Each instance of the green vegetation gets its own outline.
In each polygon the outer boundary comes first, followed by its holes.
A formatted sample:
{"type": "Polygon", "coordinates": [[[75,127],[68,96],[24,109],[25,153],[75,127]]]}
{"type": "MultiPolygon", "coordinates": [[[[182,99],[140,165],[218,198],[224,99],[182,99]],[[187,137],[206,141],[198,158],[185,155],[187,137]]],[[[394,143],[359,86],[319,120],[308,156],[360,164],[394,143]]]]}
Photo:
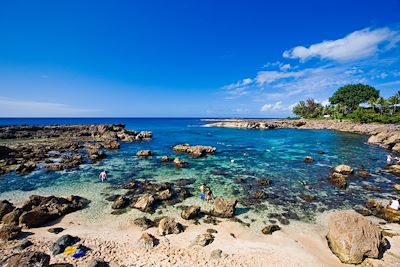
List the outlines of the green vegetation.
{"type": "Polygon", "coordinates": [[[332,97],[329,98],[331,105],[323,106],[312,98],[310,98],[305,101],[301,101],[293,107],[293,113],[304,118],[323,118],[346,119],[362,123],[378,122],[381,123],[396,123],[400,122],[400,91],[396,94],[386,99],[380,96],[378,90],[371,86],[360,84],[351,84],[339,88],[335,92],[332,97]]]}

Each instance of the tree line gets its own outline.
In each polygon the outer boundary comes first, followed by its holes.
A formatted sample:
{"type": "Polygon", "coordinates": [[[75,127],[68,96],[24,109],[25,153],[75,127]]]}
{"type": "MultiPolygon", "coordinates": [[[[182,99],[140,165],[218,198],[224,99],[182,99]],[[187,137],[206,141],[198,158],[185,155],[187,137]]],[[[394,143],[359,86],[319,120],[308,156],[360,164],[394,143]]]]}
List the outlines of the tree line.
{"type": "Polygon", "coordinates": [[[394,95],[386,99],[380,95],[380,91],[371,86],[362,84],[349,84],[337,89],[329,99],[330,104],[325,106],[318,102],[314,99],[310,98],[304,101],[301,101],[293,107],[293,113],[298,116],[309,119],[314,118],[322,118],[347,119],[358,122],[365,123],[373,122],[390,123],[395,123],[400,122],[400,90],[394,95]]]}

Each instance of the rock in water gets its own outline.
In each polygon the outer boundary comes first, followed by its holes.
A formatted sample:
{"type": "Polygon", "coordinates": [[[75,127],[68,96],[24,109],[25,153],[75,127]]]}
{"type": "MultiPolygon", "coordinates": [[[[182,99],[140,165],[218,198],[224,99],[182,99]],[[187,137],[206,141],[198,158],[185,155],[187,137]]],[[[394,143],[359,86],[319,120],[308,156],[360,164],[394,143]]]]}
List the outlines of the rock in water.
{"type": "Polygon", "coordinates": [[[112,206],[112,209],[119,209],[126,208],[124,207],[128,204],[128,200],[127,198],[123,196],[119,196],[114,202],[112,206]]]}
{"type": "Polygon", "coordinates": [[[162,161],[160,162],[168,162],[172,160],[172,159],[167,156],[162,156],[160,160],[162,161]]]}
{"type": "Polygon", "coordinates": [[[149,150],[141,150],[137,152],[136,155],[138,157],[148,157],[152,155],[152,152],[149,150]]]}
{"type": "Polygon", "coordinates": [[[0,200],[0,221],[2,220],[3,216],[7,214],[8,213],[9,213],[14,210],[15,206],[14,208],[13,204],[6,200],[2,200],[1,202],[0,200]]]}
{"type": "Polygon", "coordinates": [[[347,185],[347,175],[341,174],[342,173],[333,172],[329,178],[328,177],[329,182],[336,186],[337,187],[341,189],[345,189],[347,185]]]}
{"type": "Polygon", "coordinates": [[[138,241],[138,245],[142,248],[147,249],[153,248],[157,244],[158,240],[152,235],[146,232],[144,232],[138,241]]]}
{"type": "Polygon", "coordinates": [[[372,222],[356,212],[352,211],[340,211],[332,214],[329,219],[328,226],[328,233],[327,238],[329,246],[332,251],[343,263],[352,264],[360,264],[364,258],[378,258],[382,243],[382,234],[380,229],[374,224],[372,222]]]}
{"type": "Polygon", "coordinates": [[[310,156],[306,156],[304,159],[304,162],[307,163],[311,163],[315,160],[310,156]]]}
{"type": "Polygon", "coordinates": [[[186,220],[194,219],[195,218],[199,215],[200,211],[200,207],[198,206],[190,206],[185,208],[184,208],[181,213],[181,217],[186,220]]]}
{"type": "Polygon", "coordinates": [[[13,225],[4,225],[4,226],[0,228],[0,240],[2,240],[6,241],[15,239],[21,232],[21,227],[20,227],[13,225]]]}
{"type": "Polygon", "coordinates": [[[334,168],[334,170],[337,174],[338,173],[345,175],[349,175],[353,173],[353,171],[352,167],[348,166],[349,165],[345,165],[341,164],[343,165],[339,165],[334,168]]]}
{"type": "Polygon", "coordinates": [[[192,241],[190,246],[193,246],[198,245],[203,247],[206,246],[214,241],[214,236],[208,233],[204,233],[206,234],[201,234],[199,235],[192,241]]]}
{"type": "Polygon", "coordinates": [[[24,252],[20,254],[15,254],[6,259],[2,262],[0,262],[0,266],[7,267],[48,267],[49,265],[50,260],[50,256],[42,252],[32,252],[28,251],[30,252],[24,252]]]}
{"type": "Polygon", "coordinates": [[[269,235],[276,231],[280,230],[281,229],[279,225],[278,225],[273,224],[269,225],[265,227],[262,229],[262,233],[266,235],[269,234],[269,235]]]}
{"type": "Polygon", "coordinates": [[[114,140],[105,140],[103,144],[103,147],[107,149],[112,150],[119,149],[120,147],[120,145],[118,141],[114,140]]]}
{"type": "Polygon", "coordinates": [[[153,206],[153,204],[155,200],[153,196],[149,194],[143,194],[145,195],[141,196],[133,206],[135,208],[140,210],[144,212],[148,212],[152,210],[153,206]]]}
{"type": "Polygon", "coordinates": [[[170,190],[168,189],[162,191],[158,194],[157,198],[160,200],[167,200],[171,198],[172,194],[170,190]]]}
{"type": "Polygon", "coordinates": [[[158,233],[163,236],[163,235],[174,234],[178,234],[182,232],[183,230],[183,226],[179,223],[176,222],[174,218],[167,217],[160,220],[158,228],[158,233]]]}
{"type": "Polygon", "coordinates": [[[219,217],[226,218],[230,218],[234,216],[235,214],[236,209],[236,205],[238,201],[236,199],[230,200],[225,199],[221,197],[219,197],[215,199],[215,204],[214,209],[212,212],[213,215],[219,217]]]}
{"type": "Polygon", "coordinates": [[[177,157],[177,159],[176,157],[173,161],[174,165],[178,168],[183,168],[187,166],[189,164],[185,161],[184,161],[177,157]]]}
{"type": "Polygon", "coordinates": [[[366,178],[370,177],[370,173],[364,170],[358,170],[357,175],[362,178],[366,178]]]}

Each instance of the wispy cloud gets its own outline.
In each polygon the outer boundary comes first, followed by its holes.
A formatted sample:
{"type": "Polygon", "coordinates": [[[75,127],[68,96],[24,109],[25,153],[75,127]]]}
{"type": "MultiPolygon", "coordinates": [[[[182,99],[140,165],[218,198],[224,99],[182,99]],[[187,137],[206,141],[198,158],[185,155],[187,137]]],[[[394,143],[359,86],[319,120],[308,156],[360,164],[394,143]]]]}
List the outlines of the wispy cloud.
{"type": "Polygon", "coordinates": [[[343,38],[335,40],[324,41],[320,43],[314,44],[308,47],[298,46],[283,52],[283,58],[299,59],[303,61],[316,57],[323,59],[328,59],[343,62],[357,60],[365,58],[375,54],[381,49],[383,50],[392,49],[400,40],[400,36],[398,32],[385,27],[373,30],[368,28],[353,32],[343,38]]]}
{"type": "Polygon", "coordinates": [[[54,117],[77,116],[92,115],[101,110],[96,109],[80,108],[70,106],[65,104],[57,103],[45,102],[26,100],[20,100],[12,99],[4,97],[0,97],[0,117],[54,117]]]}
{"type": "MultiPolygon", "coordinates": [[[[396,28],[385,27],[376,29],[368,28],[353,32],[341,39],[320,42],[307,47],[299,46],[284,52],[282,61],[269,62],[264,65],[262,70],[258,71],[254,77],[243,79],[223,87],[224,92],[228,95],[225,99],[236,99],[244,96],[250,101],[249,105],[260,102],[265,103],[260,107],[259,112],[280,112],[287,115],[292,108],[294,102],[310,97],[317,99],[327,99],[338,87],[352,83],[366,83],[380,87],[397,86],[400,75],[400,65],[399,49],[396,45],[400,42],[400,31],[396,28]],[[292,59],[299,60],[296,64],[285,62],[292,59]],[[307,60],[315,57],[316,60],[307,60]]],[[[328,103],[321,100],[324,105],[328,103]]]]}

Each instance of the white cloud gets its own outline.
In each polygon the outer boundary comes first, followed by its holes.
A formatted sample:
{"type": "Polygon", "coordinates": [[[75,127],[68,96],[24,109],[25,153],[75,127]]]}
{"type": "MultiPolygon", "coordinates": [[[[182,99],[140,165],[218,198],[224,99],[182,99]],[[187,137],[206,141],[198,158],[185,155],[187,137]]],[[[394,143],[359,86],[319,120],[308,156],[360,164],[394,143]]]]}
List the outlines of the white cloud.
{"type": "Polygon", "coordinates": [[[68,105],[58,103],[42,102],[26,100],[18,100],[0,97],[0,117],[53,117],[76,116],[89,115],[95,113],[100,110],[94,109],[80,108],[72,107],[68,105]]]}
{"type": "Polygon", "coordinates": [[[280,70],[285,71],[289,70],[291,67],[291,65],[289,64],[284,64],[280,66],[280,70]]]}
{"type": "Polygon", "coordinates": [[[250,78],[246,78],[234,83],[230,84],[222,87],[222,89],[227,91],[228,97],[225,98],[227,99],[232,99],[248,94],[248,88],[253,82],[254,81],[250,78]]]}
{"type": "Polygon", "coordinates": [[[275,103],[270,103],[264,104],[261,108],[260,112],[275,111],[284,111],[288,110],[289,107],[284,106],[282,102],[283,101],[279,101],[275,103]]]}
{"type": "Polygon", "coordinates": [[[262,86],[262,85],[266,84],[270,84],[276,81],[281,80],[287,78],[297,78],[303,75],[302,71],[285,72],[277,71],[259,71],[255,79],[258,85],[262,86]]]}
{"type": "Polygon", "coordinates": [[[300,46],[295,47],[288,51],[284,51],[283,56],[286,58],[299,59],[303,61],[316,57],[323,59],[329,59],[342,62],[362,59],[376,54],[381,47],[385,50],[393,48],[400,40],[400,36],[399,32],[390,29],[386,27],[373,30],[369,28],[353,32],[343,38],[335,40],[324,41],[320,43],[314,44],[308,47],[300,46]]]}

